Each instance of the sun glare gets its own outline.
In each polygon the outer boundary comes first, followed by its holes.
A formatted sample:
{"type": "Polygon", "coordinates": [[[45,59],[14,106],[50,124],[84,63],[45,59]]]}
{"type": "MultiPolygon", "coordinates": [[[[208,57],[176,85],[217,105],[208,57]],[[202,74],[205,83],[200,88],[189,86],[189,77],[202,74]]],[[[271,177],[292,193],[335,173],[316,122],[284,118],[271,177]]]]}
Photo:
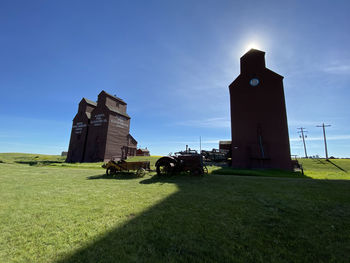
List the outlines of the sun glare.
{"type": "Polygon", "coordinates": [[[232,49],[232,53],[235,58],[239,57],[239,58],[249,51],[249,50],[254,49],[260,50],[265,52],[268,47],[269,42],[268,41],[269,39],[265,37],[255,34],[248,34],[250,35],[242,36],[238,43],[236,43],[235,48],[236,49],[232,49]]]}
{"type": "Polygon", "coordinates": [[[250,42],[247,46],[246,44],[245,51],[245,52],[249,51],[251,49],[261,49],[259,45],[260,44],[258,44],[255,42],[250,42]]]}

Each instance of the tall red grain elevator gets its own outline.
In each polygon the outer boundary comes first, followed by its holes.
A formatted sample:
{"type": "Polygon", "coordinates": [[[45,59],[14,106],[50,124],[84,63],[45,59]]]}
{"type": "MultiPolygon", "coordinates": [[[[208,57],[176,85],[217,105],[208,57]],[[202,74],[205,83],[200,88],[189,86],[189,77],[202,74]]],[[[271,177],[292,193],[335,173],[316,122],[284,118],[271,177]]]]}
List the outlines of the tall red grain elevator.
{"type": "Polygon", "coordinates": [[[231,112],[231,130],[232,142],[231,146],[232,154],[232,167],[237,168],[268,168],[288,170],[292,170],[288,129],[283,83],[283,76],[282,76],[265,67],[265,52],[255,49],[251,49],[240,58],[240,75],[229,85],[231,112]]]}

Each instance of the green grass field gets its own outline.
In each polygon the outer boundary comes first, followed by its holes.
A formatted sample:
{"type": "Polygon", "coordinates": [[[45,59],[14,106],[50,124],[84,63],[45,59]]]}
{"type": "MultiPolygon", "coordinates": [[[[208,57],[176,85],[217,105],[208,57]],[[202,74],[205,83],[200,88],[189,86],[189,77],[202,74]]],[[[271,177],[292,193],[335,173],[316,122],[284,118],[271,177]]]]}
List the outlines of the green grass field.
{"type": "MultiPolygon", "coordinates": [[[[183,175],[166,178],[158,178],[151,173],[142,178],[127,176],[111,178],[105,176],[100,163],[84,164],[67,164],[63,162],[64,158],[56,156],[13,154],[0,154],[0,262],[283,262],[348,262],[350,257],[350,160],[301,160],[305,170],[305,176],[295,173],[287,173],[280,171],[252,171],[215,167],[210,167],[211,175],[200,178],[183,175]]],[[[153,164],[159,158],[154,156],[151,160],[153,164]]]]}

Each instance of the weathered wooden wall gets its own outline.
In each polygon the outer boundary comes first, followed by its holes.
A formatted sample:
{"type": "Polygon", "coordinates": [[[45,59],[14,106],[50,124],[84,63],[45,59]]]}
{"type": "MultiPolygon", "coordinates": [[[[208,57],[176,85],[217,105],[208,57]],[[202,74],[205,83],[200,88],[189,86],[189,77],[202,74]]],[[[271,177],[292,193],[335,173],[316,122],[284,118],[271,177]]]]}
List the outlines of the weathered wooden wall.
{"type": "Polygon", "coordinates": [[[103,161],[105,152],[106,145],[107,139],[106,141],[108,126],[108,121],[109,115],[107,110],[106,110],[98,104],[96,108],[92,111],[89,129],[89,134],[87,140],[85,157],[83,162],[94,162],[103,161]]]}
{"type": "Polygon", "coordinates": [[[137,143],[129,134],[130,126],[130,117],[126,112],[127,104],[121,99],[102,91],[98,96],[98,100],[96,108],[92,111],[86,150],[84,161],[89,162],[105,161],[113,159],[117,160],[135,154],[137,143]]]}
{"type": "Polygon", "coordinates": [[[105,156],[105,159],[117,159],[126,158],[127,154],[128,139],[127,137],[129,133],[130,122],[130,118],[125,117],[118,114],[112,111],[110,115],[110,120],[107,137],[107,144],[105,156]]]}
{"type": "Polygon", "coordinates": [[[96,103],[90,101],[84,98],[83,98],[79,104],[78,112],[74,118],[71,133],[69,148],[66,161],[69,162],[82,162],[84,159],[85,150],[86,146],[86,142],[88,135],[90,121],[91,113],[94,109],[96,107],[96,103]]]}

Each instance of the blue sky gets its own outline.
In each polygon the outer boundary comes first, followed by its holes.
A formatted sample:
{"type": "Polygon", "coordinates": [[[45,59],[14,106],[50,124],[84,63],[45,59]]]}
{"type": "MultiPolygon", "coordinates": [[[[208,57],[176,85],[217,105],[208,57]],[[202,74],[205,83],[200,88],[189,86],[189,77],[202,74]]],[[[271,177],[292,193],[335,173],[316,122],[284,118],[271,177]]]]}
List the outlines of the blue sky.
{"type": "Polygon", "coordinates": [[[266,66],[284,77],[284,84],[292,154],[303,155],[303,147],[297,133],[297,127],[305,127],[308,131],[307,146],[308,154],[324,156],[322,129],[314,127],[324,122],[333,125],[326,129],[330,156],[350,157],[350,119],[349,115],[350,83],[350,24],[350,1],[222,1],[191,0],[163,1],[32,1],[2,0],[0,4],[0,83],[1,93],[0,116],[0,152],[22,152],[56,154],[68,149],[72,121],[82,96],[96,101],[99,91],[105,90],[122,98],[128,103],[128,113],[131,117],[131,133],[142,147],[148,147],[153,155],[163,155],[183,149],[186,144],[195,149],[199,149],[199,136],[202,136],[202,148],[217,148],[219,140],[230,139],[229,91],[227,86],[239,75],[239,59],[250,46],[266,51],[266,66]]]}

